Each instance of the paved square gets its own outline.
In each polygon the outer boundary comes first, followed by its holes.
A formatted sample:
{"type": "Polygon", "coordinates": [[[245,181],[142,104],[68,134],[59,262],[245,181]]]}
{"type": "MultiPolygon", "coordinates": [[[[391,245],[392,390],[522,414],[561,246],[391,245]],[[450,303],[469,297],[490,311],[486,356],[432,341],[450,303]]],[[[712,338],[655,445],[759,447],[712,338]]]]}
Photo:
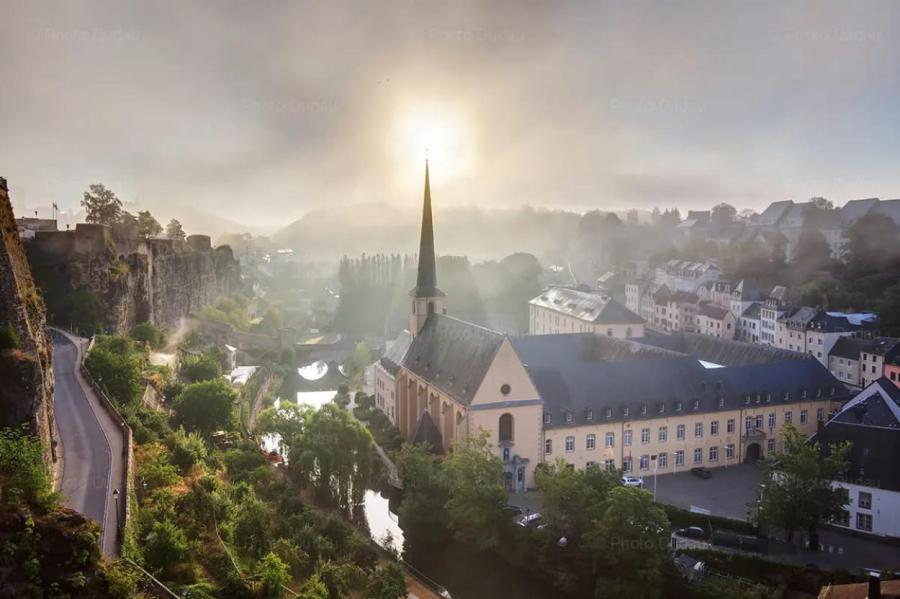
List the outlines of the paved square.
{"type": "MultiPolygon", "coordinates": [[[[742,521],[747,519],[747,503],[756,501],[759,485],[764,473],[764,467],[756,464],[740,464],[732,466],[711,469],[712,477],[708,479],[702,479],[688,471],[672,474],[657,475],[656,480],[657,487],[656,494],[657,501],[687,509],[693,506],[709,510],[712,515],[725,517],[742,521]]],[[[654,492],[654,476],[644,476],[645,489],[654,492]]]]}

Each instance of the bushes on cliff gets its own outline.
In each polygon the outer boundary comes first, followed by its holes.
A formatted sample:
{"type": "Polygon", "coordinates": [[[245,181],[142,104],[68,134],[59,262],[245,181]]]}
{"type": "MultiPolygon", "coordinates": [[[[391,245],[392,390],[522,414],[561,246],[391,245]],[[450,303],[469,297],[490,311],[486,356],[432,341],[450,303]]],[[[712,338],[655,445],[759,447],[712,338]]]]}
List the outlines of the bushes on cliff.
{"type": "Polygon", "coordinates": [[[20,337],[12,323],[8,323],[4,326],[0,327],[0,350],[11,349],[16,349],[20,347],[21,343],[20,337]]]}
{"type": "Polygon", "coordinates": [[[199,356],[191,356],[182,361],[179,371],[182,378],[189,383],[194,383],[216,379],[221,375],[221,369],[217,360],[210,356],[204,354],[199,356]]]}
{"type": "Polygon", "coordinates": [[[128,349],[121,351],[125,347],[120,343],[108,343],[100,342],[98,337],[98,341],[88,355],[85,364],[92,376],[110,395],[112,399],[123,405],[129,405],[138,401],[142,390],[142,366],[140,357],[128,349]]]}
{"type": "Polygon", "coordinates": [[[232,405],[237,397],[236,392],[229,387],[227,383],[220,379],[189,384],[177,398],[174,408],[175,412],[175,423],[191,431],[197,430],[205,434],[209,434],[217,430],[233,428],[233,410],[232,405]]]}
{"type": "Polygon", "coordinates": [[[50,478],[43,462],[41,441],[22,431],[3,429],[0,433],[0,500],[3,504],[12,506],[24,504],[35,505],[47,509],[57,501],[58,497],[53,491],[50,478]]]}
{"type": "Polygon", "coordinates": [[[155,349],[160,347],[163,341],[163,334],[160,328],[148,322],[141,322],[134,326],[130,333],[130,337],[135,340],[146,344],[155,349]]]}

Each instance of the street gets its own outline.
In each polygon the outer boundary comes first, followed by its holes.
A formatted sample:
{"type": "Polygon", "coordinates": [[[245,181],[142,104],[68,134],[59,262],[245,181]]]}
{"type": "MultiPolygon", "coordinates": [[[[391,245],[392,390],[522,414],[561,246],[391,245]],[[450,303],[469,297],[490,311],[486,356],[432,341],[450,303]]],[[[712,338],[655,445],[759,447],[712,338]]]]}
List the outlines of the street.
{"type": "Polygon", "coordinates": [[[53,334],[54,349],[53,364],[55,383],[54,399],[56,420],[64,460],[60,489],[66,505],[97,521],[102,529],[101,548],[104,555],[116,555],[116,505],[112,491],[122,483],[124,470],[122,430],[104,409],[78,370],[80,349],[74,343],[78,338],[65,336],[54,329],[53,334]]]}

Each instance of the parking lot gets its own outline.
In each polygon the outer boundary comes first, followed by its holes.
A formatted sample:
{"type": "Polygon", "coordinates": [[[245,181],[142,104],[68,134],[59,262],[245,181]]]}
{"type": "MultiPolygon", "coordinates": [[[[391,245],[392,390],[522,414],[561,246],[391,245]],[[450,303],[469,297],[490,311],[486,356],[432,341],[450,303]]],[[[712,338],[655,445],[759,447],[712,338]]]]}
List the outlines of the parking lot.
{"type": "MultiPolygon", "coordinates": [[[[687,471],[674,474],[656,475],[656,499],[660,502],[688,509],[692,506],[708,510],[711,515],[720,516],[738,520],[747,520],[747,504],[756,501],[758,487],[764,472],[763,466],[755,464],[741,464],[712,469],[712,478],[702,479],[687,471]]],[[[645,489],[654,493],[654,476],[644,476],[645,489]]]]}

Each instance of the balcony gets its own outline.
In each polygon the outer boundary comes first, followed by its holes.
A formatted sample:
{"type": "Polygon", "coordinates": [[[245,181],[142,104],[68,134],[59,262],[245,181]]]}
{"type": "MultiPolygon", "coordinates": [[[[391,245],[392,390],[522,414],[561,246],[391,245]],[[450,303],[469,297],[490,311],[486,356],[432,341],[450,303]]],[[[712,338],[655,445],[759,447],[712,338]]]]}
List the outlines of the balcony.
{"type": "Polygon", "coordinates": [[[768,438],[768,434],[764,429],[760,428],[752,428],[750,429],[745,429],[742,439],[744,441],[763,441],[768,438]]]}

